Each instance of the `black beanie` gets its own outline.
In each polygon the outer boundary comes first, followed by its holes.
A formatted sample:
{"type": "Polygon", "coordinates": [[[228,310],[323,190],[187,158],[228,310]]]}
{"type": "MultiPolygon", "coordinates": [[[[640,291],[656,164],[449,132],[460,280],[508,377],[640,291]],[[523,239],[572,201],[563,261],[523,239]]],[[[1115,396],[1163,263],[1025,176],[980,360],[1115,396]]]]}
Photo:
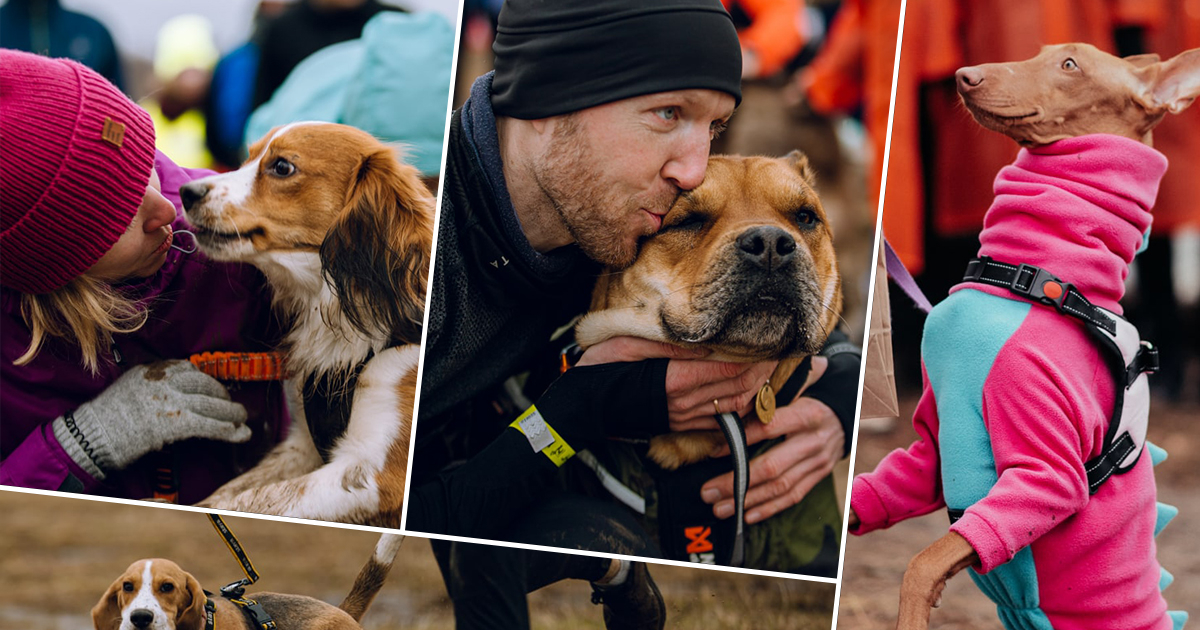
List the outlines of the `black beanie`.
{"type": "Polygon", "coordinates": [[[734,25],[719,0],[506,0],[500,13],[494,46],[495,66],[491,102],[496,114],[522,119],[545,118],[640,95],[683,89],[710,89],[728,93],[740,104],[741,52],[734,25]]]}

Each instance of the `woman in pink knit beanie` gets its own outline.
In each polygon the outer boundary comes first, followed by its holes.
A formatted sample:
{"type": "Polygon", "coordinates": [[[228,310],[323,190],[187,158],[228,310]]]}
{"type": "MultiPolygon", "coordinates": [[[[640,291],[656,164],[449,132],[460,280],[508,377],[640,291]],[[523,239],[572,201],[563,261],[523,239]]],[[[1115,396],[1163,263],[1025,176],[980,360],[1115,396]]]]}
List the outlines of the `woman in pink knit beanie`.
{"type": "Polygon", "coordinates": [[[168,468],[179,475],[182,500],[200,501],[247,462],[252,461],[283,434],[287,419],[279,389],[241,388],[235,401],[221,383],[197,370],[186,360],[190,354],[208,351],[267,350],[276,337],[260,275],[246,267],[208,262],[202,255],[174,247],[175,231],[188,228],[179,208],[178,186],[207,173],[179,168],[154,150],[154,131],[149,115],[94,71],[71,61],[0,49],[0,303],[3,319],[0,370],[0,484],[83,491],[142,498],[152,495],[158,468],[168,468]],[[171,443],[187,441],[168,456],[142,457],[171,443]],[[214,445],[211,441],[245,443],[256,438],[246,449],[214,445]]]}

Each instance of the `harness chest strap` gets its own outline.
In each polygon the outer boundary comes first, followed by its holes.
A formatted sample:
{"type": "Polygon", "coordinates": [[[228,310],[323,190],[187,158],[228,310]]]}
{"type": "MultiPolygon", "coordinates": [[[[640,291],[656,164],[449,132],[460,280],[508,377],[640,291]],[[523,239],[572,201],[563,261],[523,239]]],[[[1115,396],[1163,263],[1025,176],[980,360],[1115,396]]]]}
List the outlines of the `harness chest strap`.
{"type": "Polygon", "coordinates": [[[1022,298],[1055,307],[1060,313],[1079,319],[1099,345],[1117,384],[1113,411],[1100,454],[1085,462],[1090,494],[1094,494],[1111,475],[1126,473],[1136,464],[1145,445],[1149,408],[1149,391],[1147,375],[1159,368],[1158,350],[1148,342],[1141,341],[1136,327],[1119,315],[1093,304],[1074,287],[1041,268],[1025,264],[1015,265],[982,257],[970,262],[963,280],[1003,287],[1022,298]]]}
{"type": "MultiPolygon", "coordinates": [[[[745,501],[749,483],[749,449],[740,417],[735,413],[725,412],[714,416],[730,448],[730,455],[734,477],[734,513],[731,520],[734,524],[728,564],[732,566],[743,566],[746,561],[745,501]]],[[[583,451],[585,463],[595,472],[609,492],[639,513],[645,514],[645,500],[640,494],[621,483],[592,455],[583,451]]],[[[776,393],[769,383],[763,387],[772,395],[772,408],[777,404],[785,405],[795,398],[807,380],[811,365],[812,356],[806,356],[776,393]]],[[[560,352],[559,372],[563,373],[573,367],[583,353],[578,344],[571,343],[560,352]]],[[[840,344],[824,350],[822,354],[829,356],[842,352],[856,352],[857,348],[850,344],[840,344]]],[[[519,423],[531,414],[532,408],[511,425],[525,431],[519,423]]],[[[706,529],[701,527],[688,527],[692,523],[684,523],[684,533],[706,529]]],[[[693,562],[706,563],[699,554],[691,554],[693,562]]]]}
{"type": "MultiPolygon", "coordinates": [[[[245,598],[237,598],[225,597],[232,603],[238,606],[248,618],[253,626],[261,630],[277,630],[277,626],[270,616],[256,600],[245,598]]],[[[215,630],[215,617],[216,607],[211,592],[204,590],[206,601],[204,606],[205,616],[205,630],[215,630]]]]}

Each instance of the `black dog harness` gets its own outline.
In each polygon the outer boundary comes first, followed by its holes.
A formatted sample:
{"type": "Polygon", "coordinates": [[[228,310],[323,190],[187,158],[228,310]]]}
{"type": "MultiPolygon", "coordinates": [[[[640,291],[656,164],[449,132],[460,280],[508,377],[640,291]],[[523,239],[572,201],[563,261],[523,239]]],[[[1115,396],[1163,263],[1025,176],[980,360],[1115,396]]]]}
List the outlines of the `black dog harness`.
{"type": "Polygon", "coordinates": [[[1095,494],[1109,477],[1130,471],[1138,460],[1146,442],[1149,406],[1149,391],[1147,374],[1157,371],[1159,364],[1158,349],[1148,342],[1141,341],[1137,329],[1124,318],[1101,307],[1095,306],[1072,285],[1033,265],[1003,263],[984,256],[969,262],[963,281],[1000,286],[1025,299],[1054,307],[1059,312],[1082,321],[1090,334],[1096,340],[1117,384],[1113,411],[1100,454],[1085,463],[1090,494],[1095,494]]]}

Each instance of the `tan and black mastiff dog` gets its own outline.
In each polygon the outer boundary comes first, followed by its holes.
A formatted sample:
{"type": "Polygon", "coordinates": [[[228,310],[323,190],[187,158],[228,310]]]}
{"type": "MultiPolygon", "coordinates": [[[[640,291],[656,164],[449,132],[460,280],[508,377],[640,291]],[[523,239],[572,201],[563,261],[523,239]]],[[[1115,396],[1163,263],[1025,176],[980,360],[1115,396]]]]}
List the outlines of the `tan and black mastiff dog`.
{"type": "MultiPolygon", "coordinates": [[[[584,348],[616,336],[633,336],[689,347],[702,347],[714,351],[707,359],[743,362],[782,360],[769,381],[778,389],[806,356],[819,352],[839,319],[842,297],[830,226],[814,187],[814,179],[805,156],[796,150],[784,158],[711,156],[703,185],[682,195],[665,216],[660,232],[644,243],[634,264],[625,270],[603,275],[595,288],[590,312],[576,326],[576,340],[584,348]]],[[[707,458],[725,439],[720,431],[691,431],[654,438],[648,456],[665,469],[672,469],[707,458]]],[[[774,407],[774,392],[768,388],[769,409],[757,415],[769,416],[774,407]]]]}

